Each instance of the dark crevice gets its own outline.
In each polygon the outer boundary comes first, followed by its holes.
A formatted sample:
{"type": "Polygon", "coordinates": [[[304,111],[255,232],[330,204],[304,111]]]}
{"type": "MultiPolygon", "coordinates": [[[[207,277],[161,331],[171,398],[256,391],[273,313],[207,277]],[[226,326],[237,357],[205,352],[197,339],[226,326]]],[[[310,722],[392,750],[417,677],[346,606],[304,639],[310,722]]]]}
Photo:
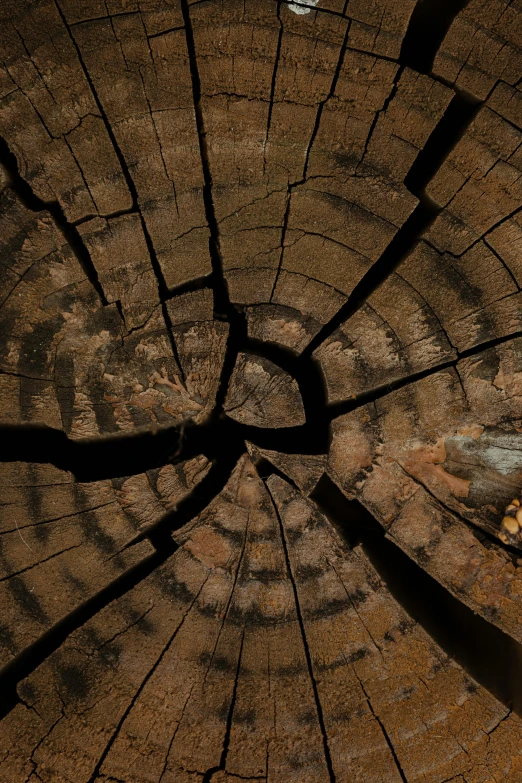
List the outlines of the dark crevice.
{"type": "MultiPolygon", "coordinates": [[[[249,441],[258,447],[290,453],[321,454],[327,451],[329,443],[328,425],[321,406],[311,422],[300,426],[272,429],[241,424],[215,411],[205,423],[197,425],[190,422],[155,432],[137,431],[94,439],[71,440],[63,431],[43,425],[21,424],[0,426],[0,462],[46,463],[70,472],[82,483],[131,476],[169,464],[175,464],[202,454],[212,460],[233,464],[245,450],[245,441],[249,441]]],[[[306,396],[307,402],[314,399],[313,383],[306,396]]]]}
{"type": "Polygon", "coordinates": [[[212,268],[212,283],[215,301],[214,305],[216,313],[228,319],[234,316],[233,309],[230,303],[227,287],[223,272],[223,265],[220,247],[220,234],[213,201],[212,182],[203,112],[201,100],[202,94],[193,29],[188,0],[180,0],[182,14],[184,23],[190,70],[197,131],[204,180],[203,197],[206,218],[210,233],[209,244],[209,249],[212,268]]]}
{"type": "Polygon", "coordinates": [[[489,231],[479,239],[481,240],[488,249],[497,259],[509,276],[517,290],[520,291],[521,289],[516,277],[512,270],[504,260],[494,248],[487,239],[489,231]]]}
{"type": "MultiPolygon", "coordinates": [[[[62,555],[63,554],[77,548],[82,544],[75,544],[55,552],[47,557],[43,558],[36,562],[34,562],[27,566],[17,571],[12,571],[8,573],[0,578],[0,583],[13,579],[42,564],[62,555]]],[[[16,529],[23,542],[28,546],[23,537],[20,528],[16,529]]],[[[21,529],[25,530],[25,527],[21,529]]]]}
{"type": "Polygon", "coordinates": [[[58,201],[51,201],[47,202],[37,197],[28,182],[21,177],[16,157],[11,151],[5,139],[0,137],[0,163],[8,175],[8,185],[26,208],[34,212],[48,212],[59,230],[68,244],[87,278],[104,306],[108,304],[95,267],[88,250],[75,225],[68,221],[61,206],[58,201]]]}
{"type": "MultiPolygon", "coordinates": [[[[281,231],[280,252],[278,267],[272,288],[270,299],[271,302],[277,286],[283,263],[285,248],[285,244],[290,212],[292,195],[295,190],[306,183],[311,152],[320,127],[321,119],[324,108],[328,101],[334,96],[337,84],[341,71],[347,49],[348,38],[351,26],[351,22],[349,19],[346,29],[343,41],[340,48],[338,60],[332,79],[329,91],[327,95],[318,105],[314,124],[305,156],[305,161],[303,167],[303,173],[301,179],[288,184],[286,207],[281,231]]],[[[278,5],[278,16],[280,11],[280,5],[278,5]]]]}
{"type": "Polygon", "coordinates": [[[147,35],[147,39],[150,40],[164,36],[169,34],[173,32],[177,32],[185,29],[183,26],[178,26],[163,30],[157,33],[147,35]]]}
{"type": "Polygon", "coordinates": [[[172,353],[180,371],[183,383],[186,380],[185,375],[174,338],[172,327],[172,321],[167,307],[166,302],[169,297],[169,291],[154,248],[152,240],[143,217],[140,211],[140,218],[143,232],[153,271],[157,282],[158,294],[160,299],[163,318],[167,328],[167,333],[172,353]]]}
{"type": "Polygon", "coordinates": [[[410,374],[391,382],[356,395],[353,399],[327,404],[325,419],[330,422],[334,419],[357,408],[371,403],[385,396],[394,391],[450,368],[456,368],[461,360],[475,356],[508,342],[522,337],[522,330],[507,335],[489,340],[457,353],[457,359],[447,361],[418,372],[410,374]]]}
{"type": "Polygon", "coordinates": [[[300,491],[294,481],[285,473],[274,465],[270,460],[263,457],[257,460],[255,463],[256,470],[260,478],[265,482],[270,476],[274,475],[280,478],[292,486],[295,491],[300,491]]]}
{"type": "Polygon", "coordinates": [[[207,289],[212,289],[212,281],[211,276],[208,275],[192,279],[173,288],[169,288],[168,292],[165,296],[166,301],[185,294],[207,289]]]}
{"type": "Polygon", "coordinates": [[[202,783],[210,783],[215,773],[226,770],[226,763],[230,741],[233,716],[237,697],[237,690],[241,664],[244,639],[244,633],[243,633],[240,646],[231,701],[227,716],[223,746],[219,765],[208,770],[203,777],[202,783]]]}
{"type": "Polygon", "coordinates": [[[144,678],[134,694],[129,704],[123,713],[115,729],[105,747],[87,783],[96,783],[99,779],[99,775],[101,768],[115,741],[126,719],[130,713],[140,695],[158,667],[171,646],[186,618],[199,595],[200,590],[193,599],[174,632],[153,665],[144,678]]]}
{"type": "MultiPolygon", "coordinates": [[[[272,287],[269,301],[272,302],[276,290],[283,265],[286,237],[290,212],[291,199],[293,188],[298,185],[288,185],[286,197],[285,213],[284,213],[281,231],[280,249],[277,270],[272,287]]],[[[296,184],[301,184],[301,180],[300,182],[296,184]]]]}
{"type": "Polygon", "coordinates": [[[326,416],[329,421],[332,421],[338,417],[365,405],[370,404],[386,396],[392,392],[414,383],[439,372],[455,367],[456,361],[451,360],[431,367],[425,370],[410,374],[403,377],[382,385],[360,393],[347,400],[327,404],[326,416]]]}
{"type": "Polygon", "coordinates": [[[416,158],[404,181],[407,188],[414,194],[422,193],[465,133],[476,115],[481,105],[479,101],[463,91],[458,91],[453,97],[441,119],[416,158]]]}
{"type": "Polygon", "coordinates": [[[138,213],[152,268],[156,279],[163,317],[167,328],[167,332],[173,355],[179,367],[183,382],[185,380],[184,374],[172,332],[172,324],[165,301],[169,296],[169,291],[144,217],[139,206],[137,189],[124,156],[94,85],[93,81],[86,66],[79,46],[57,0],[55,0],[59,15],[73,45],[81,67],[107,132],[131,197],[132,203],[131,211],[138,213]]]}
{"type": "Polygon", "coordinates": [[[94,595],[86,600],[41,635],[36,641],[29,645],[0,670],[0,721],[18,702],[16,688],[18,683],[29,675],[45,660],[63,644],[69,635],[82,626],[113,601],[124,595],[151,574],[178,548],[171,538],[169,547],[164,547],[161,552],[155,552],[130,568],[94,595]]]}
{"type": "MultiPolygon", "coordinates": [[[[168,512],[159,521],[145,529],[130,542],[129,546],[148,537],[157,548],[160,541],[168,540],[171,532],[181,527],[202,511],[224,487],[241,455],[246,452],[244,427],[221,415],[207,425],[172,428],[153,434],[148,432],[90,441],[70,441],[63,432],[46,427],[7,425],[0,428],[0,462],[22,461],[30,463],[49,463],[73,473],[79,482],[95,481],[132,475],[203,454],[213,463],[211,469],[191,493],[180,502],[175,510],[168,512]]],[[[253,428],[245,428],[250,440],[256,437],[253,428]]]]}
{"type": "Polygon", "coordinates": [[[355,173],[357,174],[361,166],[363,166],[366,155],[376,127],[380,117],[385,114],[396,94],[397,94],[399,82],[403,72],[403,68],[399,67],[395,75],[392,88],[383,103],[382,108],[375,112],[372,122],[365,141],[364,149],[359,162],[357,165],[355,173]]]}
{"type": "Polygon", "coordinates": [[[334,483],[325,474],[311,496],[351,548],[360,545],[393,596],[410,616],[423,627],[430,637],[474,679],[505,705],[522,715],[522,684],[519,675],[522,658],[522,645],[469,608],[426,572],[385,535],[384,530],[369,512],[356,500],[349,501],[334,483]]]}
{"type": "Polygon", "coordinates": [[[67,21],[58,0],[54,1],[63,24],[68,33],[69,37],[74,48],[84,75],[112,144],[128,189],[132,200],[132,209],[141,215],[138,204],[138,197],[136,187],[123,154],[96,90],[92,79],[83,59],[81,51],[77,43],[70,26],[67,21]]]}
{"type": "MultiPolygon", "coordinates": [[[[145,539],[149,540],[160,551],[165,543],[169,541],[172,533],[180,529],[206,509],[209,505],[225,487],[239,459],[246,451],[246,447],[242,438],[234,438],[227,430],[226,434],[207,444],[205,450],[213,462],[209,471],[187,496],[180,501],[174,510],[168,512],[158,520],[145,528],[127,543],[124,550],[145,539]],[[219,452],[218,459],[213,458],[214,452],[219,452]]],[[[202,453],[202,449],[196,449],[198,454],[202,453]]]]}
{"type": "Polygon", "coordinates": [[[224,401],[237,355],[237,346],[246,329],[243,311],[231,303],[224,271],[220,245],[220,232],[213,200],[213,185],[202,105],[202,92],[193,30],[188,0],[180,0],[185,31],[190,70],[195,117],[204,182],[203,197],[206,218],[210,233],[209,248],[212,270],[210,278],[214,296],[214,316],[229,323],[230,328],[215,409],[218,415],[222,412],[224,401]]]}
{"type": "Polygon", "coordinates": [[[426,231],[443,209],[425,194],[425,190],[452,150],[464,134],[476,115],[480,104],[463,92],[459,92],[454,97],[417,157],[405,179],[405,184],[413,195],[419,199],[419,203],[391,241],[380,257],[370,268],[355,287],[345,303],[327,324],[321,328],[302,353],[303,358],[307,358],[337,329],[359,310],[367,300],[401,264],[413,250],[426,231]]]}
{"type": "Polygon", "coordinates": [[[403,42],[399,58],[401,64],[423,74],[431,73],[436,55],[455,18],[468,4],[470,0],[418,0],[410,20],[403,42]]]}
{"type": "MultiPolygon", "coordinates": [[[[323,414],[327,400],[327,390],[323,374],[319,362],[310,357],[306,362],[292,350],[279,344],[260,341],[255,339],[249,338],[245,347],[246,352],[266,358],[282,369],[296,381],[299,389],[305,413],[307,436],[310,440],[310,444],[314,444],[314,449],[318,448],[327,451],[329,444],[328,425],[323,414]]],[[[277,430],[268,430],[275,441],[279,439],[277,430]]]]}
{"type": "MultiPolygon", "coordinates": [[[[87,22],[91,23],[101,21],[106,22],[116,18],[123,17],[131,17],[136,15],[136,11],[122,11],[120,12],[115,12],[111,13],[107,12],[106,16],[86,16],[86,18],[81,18],[80,21],[74,22],[71,23],[70,27],[72,27],[83,24],[87,22]]],[[[106,5],[105,0],[104,0],[104,4],[106,5]]]]}
{"type": "Polygon", "coordinates": [[[122,322],[125,323],[125,318],[123,308],[121,301],[122,300],[116,300],[115,299],[114,304],[115,305],[119,315],[122,322]]]}
{"type": "Polygon", "coordinates": [[[392,743],[389,735],[383,722],[375,711],[371,700],[360,678],[358,678],[362,690],[366,699],[369,708],[373,716],[379,725],[379,726],[387,744],[395,763],[395,765],[403,783],[408,783],[406,776],[398,758],[396,751],[392,743]]]}
{"type": "Polygon", "coordinates": [[[347,301],[330,321],[321,328],[302,353],[302,358],[307,358],[337,329],[351,317],[364,305],[367,300],[404,260],[411,253],[421,236],[431,224],[440,211],[439,207],[426,198],[418,204],[410,216],[396,234],[377,262],[373,265],[354,288],[347,301]]]}
{"type": "Polygon", "coordinates": [[[216,394],[215,415],[222,415],[226,398],[234,368],[237,361],[238,353],[245,348],[248,340],[247,333],[247,321],[244,311],[239,309],[233,308],[233,315],[226,318],[230,328],[226,348],[220,379],[219,386],[216,394]]]}
{"type": "MultiPolygon", "coordinates": [[[[278,520],[280,529],[280,533],[285,559],[287,573],[291,583],[293,592],[297,618],[299,624],[308,671],[314,695],[319,726],[321,731],[326,765],[327,766],[330,783],[335,783],[336,779],[333,767],[324,718],[323,711],[320,699],[310,651],[306,634],[305,626],[302,614],[297,587],[291,564],[285,530],[277,505],[270,492],[272,499],[272,505],[278,520]]],[[[267,486],[269,493],[271,489],[267,486]]]]}
{"type": "Polygon", "coordinates": [[[44,425],[7,425],[0,426],[0,462],[49,463],[62,470],[71,472],[79,482],[89,482],[133,475],[164,465],[172,459],[182,439],[182,427],[171,427],[154,433],[149,431],[123,433],[98,439],[89,439],[79,440],[69,439],[64,432],[44,425]]]}
{"type": "Polygon", "coordinates": [[[270,132],[273,110],[273,109],[278,67],[280,59],[283,35],[284,30],[282,20],[280,15],[281,9],[281,2],[278,0],[277,5],[277,16],[279,23],[279,28],[277,45],[272,75],[269,104],[264,149],[264,174],[266,169],[266,145],[267,145],[270,132]]]}
{"type": "Polygon", "coordinates": [[[349,34],[351,27],[351,19],[347,24],[343,41],[340,50],[337,64],[327,96],[319,103],[314,126],[306,153],[305,162],[303,170],[303,177],[301,183],[294,183],[293,188],[306,181],[308,171],[310,154],[317,136],[319,129],[324,108],[330,99],[334,96],[346,53],[349,34]]]}

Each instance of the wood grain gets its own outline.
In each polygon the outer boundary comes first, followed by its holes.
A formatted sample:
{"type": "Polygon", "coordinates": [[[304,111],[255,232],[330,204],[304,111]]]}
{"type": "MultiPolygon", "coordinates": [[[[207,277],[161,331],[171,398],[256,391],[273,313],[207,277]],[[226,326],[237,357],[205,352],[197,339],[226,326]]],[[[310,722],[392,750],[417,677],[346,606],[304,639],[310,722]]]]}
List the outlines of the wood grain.
{"type": "Polygon", "coordinates": [[[0,655],[0,781],[7,783],[237,783],[518,783],[522,775],[522,704],[518,684],[522,650],[522,276],[522,9],[517,2],[398,0],[6,0],[0,9],[0,655]]]}

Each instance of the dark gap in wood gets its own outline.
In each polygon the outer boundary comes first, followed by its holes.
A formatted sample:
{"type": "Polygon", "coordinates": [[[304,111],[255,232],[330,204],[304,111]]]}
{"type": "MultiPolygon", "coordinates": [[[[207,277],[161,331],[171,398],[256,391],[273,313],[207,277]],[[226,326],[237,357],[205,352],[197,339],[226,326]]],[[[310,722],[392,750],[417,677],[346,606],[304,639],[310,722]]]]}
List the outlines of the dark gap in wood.
{"type": "Polygon", "coordinates": [[[91,77],[83,59],[80,48],[77,43],[72,31],[60,6],[59,0],[54,0],[62,22],[68,34],[87,82],[116,155],[132,201],[131,211],[138,214],[151,264],[156,280],[162,313],[167,329],[167,333],[173,355],[179,368],[182,380],[186,380],[173,335],[171,319],[166,304],[169,292],[145,219],[140,209],[137,189],[122,151],[120,147],[101,101],[98,95],[91,77]]]}
{"type": "Polygon", "coordinates": [[[416,195],[423,192],[448,156],[461,139],[478,112],[481,102],[472,96],[459,90],[454,96],[440,121],[417,156],[404,181],[407,188],[416,195]]]}
{"type": "Polygon", "coordinates": [[[358,677],[360,686],[363,692],[370,710],[372,714],[379,726],[393,758],[398,772],[403,783],[408,783],[408,781],[401,765],[396,751],[384,724],[380,717],[375,711],[371,700],[362,680],[358,677]]]}
{"type": "Polygon", "coordinates": [[[322,736],[325,759],[328,771],[330,783],[336,783],[336,779],[333,767],[321,702],[319,695],[316,678],[314,673],[311,655],[309,647],[303,618],[301,610],[298,592],[291,564],[284,527],[277,505],[271,494],[269,487],[265,485],[270,494],[273,508],[278,520],[288,576],[291,583],[293,592],[297,618],[300,629],[308,671],[314,695],[318,720],[322,736]]]}
{"type": "Polygon", "coordinates": [[[192,90],[196,121],[196,126],[204,181],[203,198],[206,218],[210,233],[209,244],[209,249],[212,268],[212,284],[214,292],[214,302],[215,312],[229,319],[234,317],[233,308],[230,302],[227,285],[223,272],[223,263],[220,247],[220,233],[214,205],[212,189],[213,185],[208,152],[205,126],[201,102],[202,94],[192,21],[190,15],[189,4],[187,0],[180,0],[181,9],[184,23],[191,79],[192,90]]]}
{"type": "Polygon", "coordinates": [[[60,469],[71,472],[79,482],[84,483],[135,475],[170,464],[175,464],[202,454],[214,461],[225,460],[231,469],[245,449],[245,441],[250,441],[258,447],[287,453],[325,454],[329,444],[329,433],[323,410],[318,410],[314,421],[300,426],[272,429],[242,424],[229,418],[224,414],[214,414],[205,423],[197,425],[190,423],[153,432],[143,431],[125,433],[94,439],[71,440],[63,431],[43,425],[24,424],[0,425],[0,462],[18,462],[42,464],[51,464],[60,469]]]}
{"type": "Polygon", "coordinates": [[[212,279],[210,275],[192,279],[175,287],[168,290],[168,293],[165,297],[166,301],[185,294],[207,289],[212,290],[212,279]]]}
{"type": "Polygon", "coordinates": [[[343,42],[340,49],[339,56],[328,94],[319,104],[317,112],[314,126],[306,153],[305,164],[303,170],[303,177],[301,182],[295,183],[290,187],[294,188],[306,181],[308,170],[310,154],[314,144],[320,125],[323,111],[325,106],[334,95],[342,68],[347,48],[349,34],[351,27],[351,20],[348,20],[343,42]]]}
{"type": "MultiPolygon", "coordinates": [[[[288,184],[287,189],[285,209],[281,231],[280,249],[277,270],[270,295],[269,301],[272,302],[278,283],[283,263],[285,245],[285,241],[288,225],[290,210],[292,192],[295,185],[288,184]]],[[[296,184],[302,184],[302,180],[296,184]]]]}
{"type": "MultiPolygon", "coordinates": [[[[280,452],[284,454],[325,454],[328,449],[328,441],[329,437],[328,430],[322,432],[316,421],[311,425],[307,424],[293,427],[272,429],[267,429],[251,426],[241,425],[241,437],[260,448],[280,452]]],[[[317,412],[319,417],[322,412],[317,412]]]]}
{"type": "Polygon", "coordinates": [[[221,756],[219,765],[211,768],[205,772],[201,783],[209,783],[215,773],[226,770],[226,763],[230,741],[233,717],[237,696],[237,689],[241,664],[244,639],[244,632],[243,630],[238,658],[233,689],[230,706],[228,712],[221,756]]]}
{"type": "Polygon", "coordinates": [[[212,270],[210,277],[214,296],[214,314],[217,319],[227,321],[230,328],[218,391],[216,397],[216,413],[220,415],[222,411],[231,376],[237,358],[238,346],[247,330],[244,313],[240,307],[235,307],[230,300],[227,282],[225,278],[220,245],[220,232],[213,200],[213,185],[202,105],[202,93],[193,28],[188,0],[180,0],[181,9],[184,23],[190,71],[197,132],[204,182],[203,197],[206,218],[210,233],[209,248],[212,270]]]}
{"type": "MultiPolygon", "coordinates": [[[[99,775],[102,765],[114,743],[118,735],[120,730],[146,685],[158,667],[171,646],[186,618],[198,597],[201,590],[200,588],[175,630],[153,665],[149,670],[134,694],[107,743],[87,783],[96,783],[99,779],[99,775]]],[[[111,780],[117,781],[111,775],[111,780]]]]}
{"type": "MultiPolygon", "coordinates": [[[[300,393],[305,413],[307,433],[313,443],[320,447],[326,452],[329,445],[329,424],[325,415],[327,400],[327,388],[323,373],[319,363],[311,357],[304,359],[292,350],[280,344],[261,341],[253,338],[248,338],[244,350],[248,353],[266,358],[289,374],[297,383],[300,393]]],[[[274,440],[278,439],[277,429],[269,430],[273,434],[274,440]]]]}
{"type": "Polygon", "coordinates": [[[365,141],[364,149],[359,162],[356,167],[355,173],[356,175],[363,164],[371,141],[380,116],[386,112],[391,102],[397,93],[399,82],[404,69],[401,65],[395,74],[392,87],[381,108],[375,112],[372,122],[365,141]]]}
{"type": "Polygon", "coordinates": [[[155,432],[141,431],[126,433],[95,439],[76,440],[68,438],[64,432],[44,425],[34,425],[30,424],[14,425],[0,425],[0,462],[49,463],[62,470],[71,472],[79,482],[89,482],[138,474],[154,468],[162,466],[170,461],[178,448],[183,436],[181,427],[172,427],[155,432]]]}
{"type": "MultiPolygon", "coordinates": [[[[287,195],[287,200],[281,234],[280,253],[277,272],[274,281],[270,297],[271,302],[277,286],[283,263],[285,244],[290,212],[292,195],[295,189],[306,183],[310,154],[319,129],[324,106],[334,95],[347,48],[348,37],[351,26],[351,20],[349,20],[340,50],[337,64],[333,75],[328,94],[318,105],[314,125],[306,152],[302,178],[292,183],[288,182],[287,195]]],[[[278,5],[278,17],[280,10],[280,5],[278,5]]]]}
{"type": "Polygon", "coordinates": [[[130,568],[94,595],[87,599],[41,635],[37,640],[25,648],[0,670],[0,721],[16,706],[19,701],[16,690],[18,683],[29,675],[54,652],[59,648],[72,633],[82,626],[113,601],[124,595],[156,570],[178,547],[171,538],[169,549],[165,546],[161,552],[155,552],[130,568]]]}
{"type": "Polygon", "coordinates": [[[360,545],[393,596],[410,616],[423,627],[430,637],[474,679],[504,704],[522,716],[522,685],[519,675],[522,658],[522,645],[469,608],[418,565],[394,543],[385,536],[385,531],[366,508],[356,500],[348,500],[341,491],[325,474],[318,484],[311,497],[351,548],[360,545]]]}
{"type": "Polygon", "coordinates": [[[229,325],[229,331],[220,379],[219,386],[217,391],[214,412],[214,416],[220,416],[223,414],[224,406],[232,375],[240,350],[246,345],[247,339],[247,322],[244,308],[237,308],[230,306],[229,315],[225,317],[229,325]]]}
{"type": "Polygon", "coordinates": [[[166,303],[169,297],[169,292],[151,238],[144,219],[140,211],[140,219],[151,264],[157,283],[159,297],[164,321],[167,328],[167,333],[173,356],[180,371],[181,379],[185,383],[186,379],[182,363],[180,359],[173,333],[173,328],[172,321],[166,303]]]}
{"type": "Polygon", "coordinates": [[[410,254],[427,229],[443,209],[426,195],[424,190],[468,128],[480,106],[466,94],[459,92],[452,100],[426,142],[427,155],[421,151],[405,179],[405,184],[415,185],[415,189],[410,191],[420,200],[418,204],[378,259],[370,268],[355,287],[344,304],[330,320],[319,331],[302,352],[303,359],[310,356],[328,337],[360,309],[367,300],[410,254]]]}
{"type": "Polygon", "coordinates": [[[266,145],[267,145],[270,132],[273,110],[274,99],[277,76],[277,72],[280,58],[283,34],[284,29],[282,20],[280,14],[281,8],[281,4],[280,0],[277,0],[277,12],[276,12],[279,23],[279,29],[277,46],[272,75],[267,121],[267,125],[265,137],[264,152],[264,162],[263,173],[265,173],[266,165],[266,145]]]}
{"type": "Polygon", "coordinates": [[[125,323],[125,319],[122,305],[121,300],[116,300],[114,303],[117,309],[122,322],[125,323]]]}
{"type": "Polygon", "coordinates": [[[161,551],[164,544],[169,542],[171,534],[181,528],[205,510],[214,499],[225,487],[239,459],[246,451],[246,447],[242,439],[235,439],[227,433],[226,440],[221,437],[212,441],[206,449],[207,453],[219,452],[219,458],[214,459],[209,471],[190,493],[181,500],[173,510],[167,512],[158,520],[145,528],[128,542],[120,551],[127,549],[146,539],[150,541],[154,547],[161,551]]]}
{"type": "Polygon", "coordinates": [[[450,368],[456,368],[459,362],[464,359],[475,356],[503,344],[522,337],[522,330],[507,335],[486,341],[461,352],[457,352],[457,359],[447,361],[418,372],[410,374],[404,377],[356,395],[353,399],[326,404],[326,420],[330,422],[337,417],[382,398],[394,391],[416,382],[432,375],[450,368]]]}
{"type": "Polygon", "coordinates": [[[265,482],[271,475],[275,475],[288,483],[297,491],[300,491],[296,484],[290,477],[277,467],[268,459],[262,457],[255,462],[255,468],[260,478],[265,482]]]}
{"type": "Polygon", "coordinates": [[[77,43],[72,31],[61,8],[59,0],[55,0],[55,4],[63,24],[66,29],[87,82],[113,147],[132,200],[132,209],[141,215],[138,203],[138,196],[136,187],[123,153],[116,138],[101,101],[98,95],[91,77],[83,59],[80,48],[77,43]]]}
{"type": "MultiPolygon", "coordinates": [[[[502,258],[499,253],[490,243],[487,238],[490,232],[495,230],[496,226],[495,226],[480,237],[478,241],[482,241],[489,251],[494,255],[510,277],[513,283],[519,292],[521,288],[514,273],[508,265],[502,258]]],[[[457,256],[454,256],[460,258],[461,255],[457,256]]],[[[476,243],[473,243],[472,247],[476,243]]]]}
{"type": "Polygon", "coordinates": [[[429,74],[432,70],[435,58],[445,37],[457,15],[468,5],[469,0],[418,0],[411,17],[402,45],[399,60],[402,64],[422,74],[429,74]]]}
{"type": "MultiPolygon", "coordinates": [[[[176,26],[160,31],[160,32],[147,35],[147,40],[151,40],[157,38],[167,35],[173,32],[184,30],[184,26],[176,26]]],[[[134,14],[137,12],[133,11],[128,14],[134,14]]],[[[116,16],[115,14],[112,14],[111,17],[116,16]]]]}
{"type": "Polygon", "coordinates": [[[4,138],[0,137],[0,162],[8,176],[8,185],[25,207],[34,212],[40,212],[47,211],[68,244],[86,276],[99,298],[103,306],[109,305],[99,280],[98,273],[91,258],[88,250],[76,226],[68,221],[61,206],[58,201],[45,201],[37,197],[29,184],[20,174],[17,160],[4,138]]]}
{"type": "Polygon", "coordinates": [[[331,320],[323,326],[302,352],[302,357],[306,359],[337,329],[357,312],[377,289],[400,265],[411,252],[424,232],[431,224],[440,211],[440,207],[426,199],[420,202],[403,225],[398,231],[378,260],[370,268],[355,287],[345,303],[331,320]]]}

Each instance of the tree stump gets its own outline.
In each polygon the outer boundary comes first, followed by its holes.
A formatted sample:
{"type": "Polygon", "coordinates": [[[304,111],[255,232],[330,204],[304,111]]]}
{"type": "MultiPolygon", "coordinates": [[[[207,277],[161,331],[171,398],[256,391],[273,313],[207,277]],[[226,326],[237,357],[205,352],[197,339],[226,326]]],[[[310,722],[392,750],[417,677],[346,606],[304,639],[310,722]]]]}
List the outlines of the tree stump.
{"type": "Polygon", "coordinates": [[[522,5],[515,0],[3,0],[0,9],[0,276],[0,483],[0,782],[13,783],[485,783],[522,780],[522,105],[522,5]]]}

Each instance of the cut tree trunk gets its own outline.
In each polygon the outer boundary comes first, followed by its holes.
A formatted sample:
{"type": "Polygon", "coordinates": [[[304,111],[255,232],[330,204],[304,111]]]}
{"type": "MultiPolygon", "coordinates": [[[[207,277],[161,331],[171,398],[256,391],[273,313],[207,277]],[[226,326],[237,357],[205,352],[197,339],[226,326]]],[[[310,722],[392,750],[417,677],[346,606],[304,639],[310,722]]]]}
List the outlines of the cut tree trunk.
{"type": "Polygon", "coordinates": [[[2,0],[0,15],[0,783],[494,783],[522,781],[522,5],[510,0],[2,0]]]}

